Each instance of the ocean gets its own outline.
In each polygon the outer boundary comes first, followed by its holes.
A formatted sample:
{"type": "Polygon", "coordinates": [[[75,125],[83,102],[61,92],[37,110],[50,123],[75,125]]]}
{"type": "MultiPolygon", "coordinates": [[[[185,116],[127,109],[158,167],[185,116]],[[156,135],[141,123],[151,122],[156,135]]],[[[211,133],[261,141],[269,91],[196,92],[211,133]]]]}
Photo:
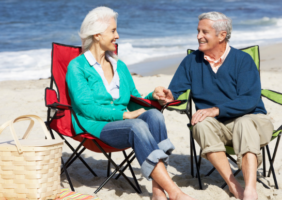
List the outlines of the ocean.
{"type": "Polygon", "coordinates": [[[117,42],[119,46],[119,58],[125,62],[130,70],[130,66],[151,58],[181,54],[185,53],[187,48],[197,49],[197,31],[198,17],[201,13],[213,11],[222,12],[232,19],[233,29],[231,36],[230,45],[238,48],[257,44],[265,45],[282,42],[282,0],[200,0],[196,1],[186,0],[84,0],[14,0],[0,0],[0,81],[9,80],[26,80],[50,77],[51,49],[52,42],[74,45],[80,45],[80,39],[78,35],[81,23],[88,12],[98,6],[107,6],[118,12],[118,31],[120,38],[117,42]]]}

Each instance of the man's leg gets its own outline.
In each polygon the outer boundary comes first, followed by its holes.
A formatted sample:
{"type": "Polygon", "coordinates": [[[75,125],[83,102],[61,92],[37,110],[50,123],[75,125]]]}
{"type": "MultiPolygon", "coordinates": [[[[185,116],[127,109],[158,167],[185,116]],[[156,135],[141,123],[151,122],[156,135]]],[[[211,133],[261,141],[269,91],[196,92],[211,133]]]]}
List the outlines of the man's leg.
{"type": "Polygon", "coordinates": [[[243,196],[244,190],[234,176],[230,167],[230,166],[229,162],[225,154],[225,152],[216,152],[214,153],[208,153],[207,156],[208,160],[210,161],[220,174],[227,184],[231,193],[237,198],[239,199],[243,199],[243,196]]]}
{"type": "Polygon", "coordinates": [[[244,200],[251,199],[257,199],[258,197],[256,190],[257,169],[257,156],[254,154],[249,152],[245,154],[244,155],[242,159],[242,170],[245,182],[244,198],[243,198],[244,200]]]}
{"type": "Polygon", "coordinates": [[[238,156],[237,163],[240,169],[242,169],[243,174],[245,182],[244,200],[258,199],[258,196],[256,190],[257,168],[262,162],[262,158],[261,154],[260,147],[266,145],[270,141],[272,134],[273,130],[273,126],[268,116],[260,114],[251,114],[249,115],[245,115],[236,119],[234,123],[232,131],[233,133],[233,144],[234,150],[237,156],[238,156]]]}
{"type": "Polygon", "coordinates": [[[214,118],[209,117],[202,121],[196,124],[193,128],[193,137],[198,143],[202,149],[202,154],[201,156],[209,160],[217,170],[223,178],[229,187],[230,192],[237,198],[242,199],[243,197],[243,189],[233,175],[227,158],[225,154],[225,145],[231,143],[232,138],[232,134],[226,126],[218,121],[214,118]]]}

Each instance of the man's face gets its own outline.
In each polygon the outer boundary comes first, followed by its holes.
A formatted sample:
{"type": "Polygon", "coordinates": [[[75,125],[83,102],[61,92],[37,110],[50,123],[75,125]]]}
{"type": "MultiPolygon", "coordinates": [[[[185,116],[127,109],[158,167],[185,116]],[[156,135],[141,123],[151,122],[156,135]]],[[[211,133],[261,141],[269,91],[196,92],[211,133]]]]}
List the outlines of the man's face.
{"type": "Polygon", "coordinates": [[[219,45],[219,38],[216,34],[216,31],[212,26],[214,22],[212,20],[206,19],[204,19],[199,21],[197,31],[198,29],[198,33],[197,37],[199,45],[199,50],[206,54],[211,52],[216,49],[219,45]]]}

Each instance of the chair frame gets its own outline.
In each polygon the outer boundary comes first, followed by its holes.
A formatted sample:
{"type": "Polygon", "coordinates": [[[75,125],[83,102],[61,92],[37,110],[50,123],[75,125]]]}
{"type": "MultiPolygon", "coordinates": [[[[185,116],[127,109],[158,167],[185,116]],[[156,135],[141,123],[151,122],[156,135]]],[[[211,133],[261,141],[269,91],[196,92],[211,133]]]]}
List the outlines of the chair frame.
{"type": "MultiPolygon", "coordinates": [[[[120,173],[114,178],[117,179],[122,175],[125,179],[138,194],[142,193],[141,189],[131,165],[131,163],[135,158],[135,154],[133,150],[131,152],[128,156],[125,151],[121,150],[125,158],[119,165],[115,163],[111,157],[111,152],[106,152],[99,143],[103,143],[97,138],[88,133],[83,127],[80,123],[75,113],[70,105],[65,105],[57,103],[52,103],[54,104],[48,106],[46,102],[46,107],[48,107],[47,114],[47,120],[45,123],[49,131],[52,138],[54,139],[54,134],[50,124],[54,118],[60,113],[57,112],[68,110],[72,113],[79,127],[83,132],[77,135],[84,137],[83,141],[75,148],[67,141],[66,136],[57,132],[58,135],[64,140],[68,147],[72,150],[72,154],[65,163],[62,157],[62,165],[61,174],[65,172],[68,181],[72,191],[75,191],[67,169],[74,161],[78,158],[94,176],[98,176],[85,161],[80,155],[87,149],[83,145],[86,140],[92,140],[93,144],[97,146],[99,150],[103,153],[108,160],[107,175],[107,179],[98,187],[94,193],[98,193],[107,182],[118,172],[120,173]],[[124,173],[125,169],[129,167],[135,184],[132,183],[129,179],[124,173]],[[110,169],[112,163],[114,167],[115,169],[112,173],[110,169]],[[55,110],[54,116],[51,116],[51,110],[55,110]]],[[[48,90],[54,90],[53,87],[55,83],[57,90],[59,89],[53,76],[53,55],[54,51],[52,51],[52,59],[51,74],[50,87],[45,89],[45,98],[48,90]]],[[[68,47],[72,47],[79,48],[78,46],[74,46],[61,44],[57,43],[52,44],[54,50],[54,45],[59,45],[68,47]]],[[[56,92],[56,94],[61,94],[58,92],[56,92]]]]}

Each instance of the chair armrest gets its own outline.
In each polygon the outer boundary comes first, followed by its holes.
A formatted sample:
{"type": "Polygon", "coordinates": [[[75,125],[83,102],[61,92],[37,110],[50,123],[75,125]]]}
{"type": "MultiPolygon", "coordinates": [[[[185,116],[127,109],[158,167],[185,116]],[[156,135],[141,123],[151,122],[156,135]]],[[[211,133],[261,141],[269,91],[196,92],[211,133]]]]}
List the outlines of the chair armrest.
{"type": "Polygon", "coordinates": [[[57,94],[56,91],[50,88],[46,88],[45,91],[45,106],[48,107],[56,109],[67,110],[71,109],[72,108],[71,105],[61,104],[58,102],[57,94]]]}
{"type": "Polygon", "coordinates": [[[136,97],[132,95],[131,94],[130,101],[142,106],[142,107],[149,108],[155,108],[159,110],[163,109],[162,108],[162,107],[157,100],[152,100],[136,97]]]}
{"type": "Polygon", "coordinates": [[[261,91],[261,95],[266,98],[278,104],[282,105],[282,93],[281,93],[274,91],[266,89],[262,89],[261,91]]]}
{"type": "Polygon", "coordinates": [[[163,109],[166,109],[172,111],[177,111],[181,113],[182,114],[186,113],[185,114],[189,115],[191,111],[190,109],[191,91],[190,89],[180,95],[177,100],[170,102],[169,103],[165,105],[163,109]]]}

